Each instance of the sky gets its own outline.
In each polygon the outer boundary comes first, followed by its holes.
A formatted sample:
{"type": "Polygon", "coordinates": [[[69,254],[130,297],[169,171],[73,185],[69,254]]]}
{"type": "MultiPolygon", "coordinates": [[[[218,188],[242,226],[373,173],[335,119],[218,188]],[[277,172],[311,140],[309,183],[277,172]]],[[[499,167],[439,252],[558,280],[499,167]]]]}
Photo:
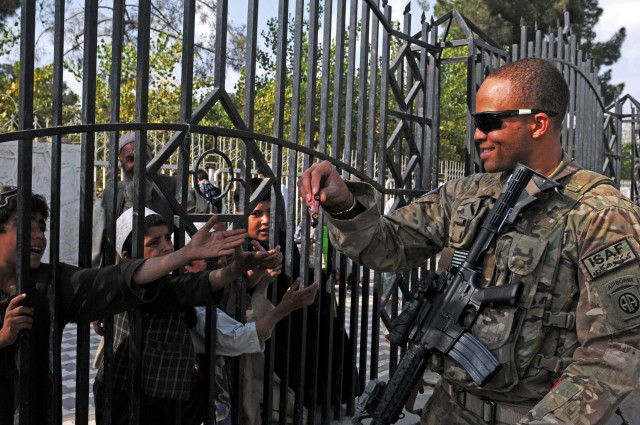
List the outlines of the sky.
{"type": "MultiPolygon", "coordinates": [[[[624,82],[625,86],[624,94],[629,94],[639,101],[640,99],[640,50],[636,44],[640,38],[640,0],[599,0],[599,6],[603,9],[603,13],[595,28],[596,36],[596,41],[608,41],[620,27],[624,26],[627,31],[627,36],[622,48],[621,59],[612,66],[612,78],[611,82],[616,84],[624,82]]],[[[263,16],[277,15],[277,0],[260,0],[260,21],[264,21],[263,16]]],[[[240,1],[229,7],[235,22],[242,22],[246,21],[246,2],[240,1]]],[[[402,22],[402,13],[408,1],[404,0],[387,0],[393,11],[393,19],[402,22]]],[[[417,1],[413,0],[411,9],[414,16],[413,28],[419,28],[420,11],[417,1]]],[[[235,80],[234,75],[229,75],[230,82],[235,80]]],[[[290,1],[291,9],[295,6],[295,1],[290,1]]],[[[429,4],[433,4],[435,0],[429,0],[429,4]]],[[[427,12],[429,18],[432,11],[427,12]]]]}
{"type": "MultiPolygon", "coordinates": [[[[596,41],[608,41],[620,27],[624,26],[628,34],[622,48],[620,60],[612,66],[612,78],[611,82],[616,84],[624,82],[625,86],[624,94],[629,94],[640,102],[640,49],[637,44],[640,40],[640,0],[599,0],[599,6],[603,9],[603,13],[595,29],[596,41]]],[[[388,0],[394,11],[394,19],[401,20],[401,14],[408,0],[388,0]]],[[[412,12],[419,17],[419,8],[414,0],[412,6],[412,12]]],[[[434,0],[429,0],[429,4],[433,6],[434,0]]]]}
{"type": "Polygon", "coordinates": [[[607,41],[622,26],[626,27],[627,35],[621,51],[621,58],[612,68],[612,83],[625,83],[624,93],[632,96],[640,102],[640,50],[637,44],[640,40],[640,0],[599,0],[599,4],[603,9],[603,13],[595,29],[598,41],[607,41]]]}
{"type": "MultiPolygon", "coordinates": [[[[620,27],[625,26],[627,33],[627,38],[623,45],[621,59],[612,66],[612,83],[625,83],[624,94],[629,94],[640,101],[640,78],[638,70],[640,69],[640,50],[635,43],[640,39],[640,0],[599,0],[599,4],[603,9],[603,13],[595,29],[597,41],[607,41],[620,27]]],[[[267,18],[277,14],[277,0],[260,0],[259,5],[259,20],[261,24],[260,32],[263,28],[267,18]]],[[[241,0],[231,2],[229,9],[232,20],[237,23],[246,22],[247,11],[247,1],[241,0]]],[[[402,21],[402,13],[409,0],[387,0],[393,11],[393,19],[402,21]]],[[[414,16],[413,28],[419,28],[420,10],[416,0],[412,0],[412,12],[414,16]]],[[[227,88],[232,91],[239,75],[228,70],[227,88]]],[[[71,76],[67,74],[65,78],[71,88],[81,94],[81,84],[72,80],[71,76]]],[[[195,33],[210,31],[199,22],[195,33]]],[[[294,15],[295,1],[290,0],[290,13],[294,15]]],[[[430,5],[436,0],[429,0],[430,5]]],[[[260,35],[258,43],[262,43],[260,35]]],[[[334,1],[334,5],[338,2],[334,1]]]]}

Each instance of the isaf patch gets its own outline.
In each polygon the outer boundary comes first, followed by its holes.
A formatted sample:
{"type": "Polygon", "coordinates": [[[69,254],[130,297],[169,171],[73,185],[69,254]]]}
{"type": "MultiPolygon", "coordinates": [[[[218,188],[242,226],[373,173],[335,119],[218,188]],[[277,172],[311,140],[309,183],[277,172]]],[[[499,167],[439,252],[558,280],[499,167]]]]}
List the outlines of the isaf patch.
{"type": "Polygon", "coordinates": [[[637,255],[627,239],[623,239],[612,244],[582,259],[583,264],[592,279],[599,277],[620,268],[627,264],[637,261],[637,255]]]}

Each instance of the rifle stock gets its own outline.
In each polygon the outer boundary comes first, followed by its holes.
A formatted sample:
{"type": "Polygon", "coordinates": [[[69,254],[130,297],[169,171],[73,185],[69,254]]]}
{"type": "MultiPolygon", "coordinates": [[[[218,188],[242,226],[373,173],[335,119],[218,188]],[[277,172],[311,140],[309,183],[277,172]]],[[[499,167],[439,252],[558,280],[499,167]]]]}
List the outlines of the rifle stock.
{"type": "Polygon", "coordinates": [[[506,224],[514,224],[523,209],[538,199],[525,190],[532,181],[541,193],[560,187],[556,182],[518,163],[494,205],[484,219],[464,260],[459,266],[451,265],[442,276],[428,271],[412,293],[413,298],[394,322],[388,340],[402,347],[410,339],[409,347],[387,384],[379,382],[361,397],[358,411],[351,422],[359,425],[363,418],[372,417],[374,425],[385,425],[394,423],[401,417],[404,404],[425,370],[427,354],[435,351],[448,355],[464,368],[477,385],[483,386],[501,366],[499,362],[484,344],[469,332],[482,307],[489,304],[516,306],[519,300],[523,284],[519,282],[484,288],[478,287],[482,257],[506,224]]]}

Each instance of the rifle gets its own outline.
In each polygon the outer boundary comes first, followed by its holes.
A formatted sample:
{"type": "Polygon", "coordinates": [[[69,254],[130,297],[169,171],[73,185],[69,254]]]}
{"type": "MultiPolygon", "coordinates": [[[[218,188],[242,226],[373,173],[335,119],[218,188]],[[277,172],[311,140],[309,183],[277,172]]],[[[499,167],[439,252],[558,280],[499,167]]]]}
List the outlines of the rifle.
{"type": "Polygon", "coordinates": [[[522,282],[482,288],[477,285],[481,276],[482,256],[505,227],[515,223],[523,208],[538,200],[524,189],[533,181],[540,193],[560,188],[558,183],[518,163],[494,205],[485,218],[468,252],[462,261],[456,259],[441,276],[428,270],[412,292],[412,300],[407,303],[400,314],[392,323],[392,330],[387,338],[394,344],[404,346],[409,341],[409,346],[388,383],[376,380],[369,382],[358,402],[356,415],[352,419],[353,424],[362,424],[362,419],[372,417],[371,425],[385,425],[394,423],[402,417],[402,410],[412,390],[423,375],[428,355],[434,351],[447,355],[459,363],[469,374],[476,384],[482,386],[502,366],[485,345],[469,332],[482,307],[488,304],[517,306],[522,289],[522,282]]]}

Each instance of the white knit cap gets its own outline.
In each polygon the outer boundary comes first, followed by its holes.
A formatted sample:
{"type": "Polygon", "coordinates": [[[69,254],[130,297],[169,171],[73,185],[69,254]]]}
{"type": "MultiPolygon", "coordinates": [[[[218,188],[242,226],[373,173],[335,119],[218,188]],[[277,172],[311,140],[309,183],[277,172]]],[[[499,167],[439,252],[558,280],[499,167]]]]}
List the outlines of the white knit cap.
{"type": "MultiPolygon", "coordinates": [[[[128,237],[132,232],[133,226],[133,208],[129,208],[120,215],[117,220],[116,227],[116,243],[115,247],[118,255],[122,255],[123,246],[125,242],[128,237]]],[[[145,217],[152,215],[160,215],[154,211],[150,209],[145,207],[145,217]]]]}
{"type": "MultiPolygon", "coordinates": [[[[135,136],[136,136],[134,132],[130,132],[132,133],[127,133],[121,136],[119,141],[118,152],[120,152],[127,144],[135,142],[135,136]]],[[[153,150],[153,145],[150,139],[148,137],[147,140],[147,144],[149,148],[153,150]]]]}

